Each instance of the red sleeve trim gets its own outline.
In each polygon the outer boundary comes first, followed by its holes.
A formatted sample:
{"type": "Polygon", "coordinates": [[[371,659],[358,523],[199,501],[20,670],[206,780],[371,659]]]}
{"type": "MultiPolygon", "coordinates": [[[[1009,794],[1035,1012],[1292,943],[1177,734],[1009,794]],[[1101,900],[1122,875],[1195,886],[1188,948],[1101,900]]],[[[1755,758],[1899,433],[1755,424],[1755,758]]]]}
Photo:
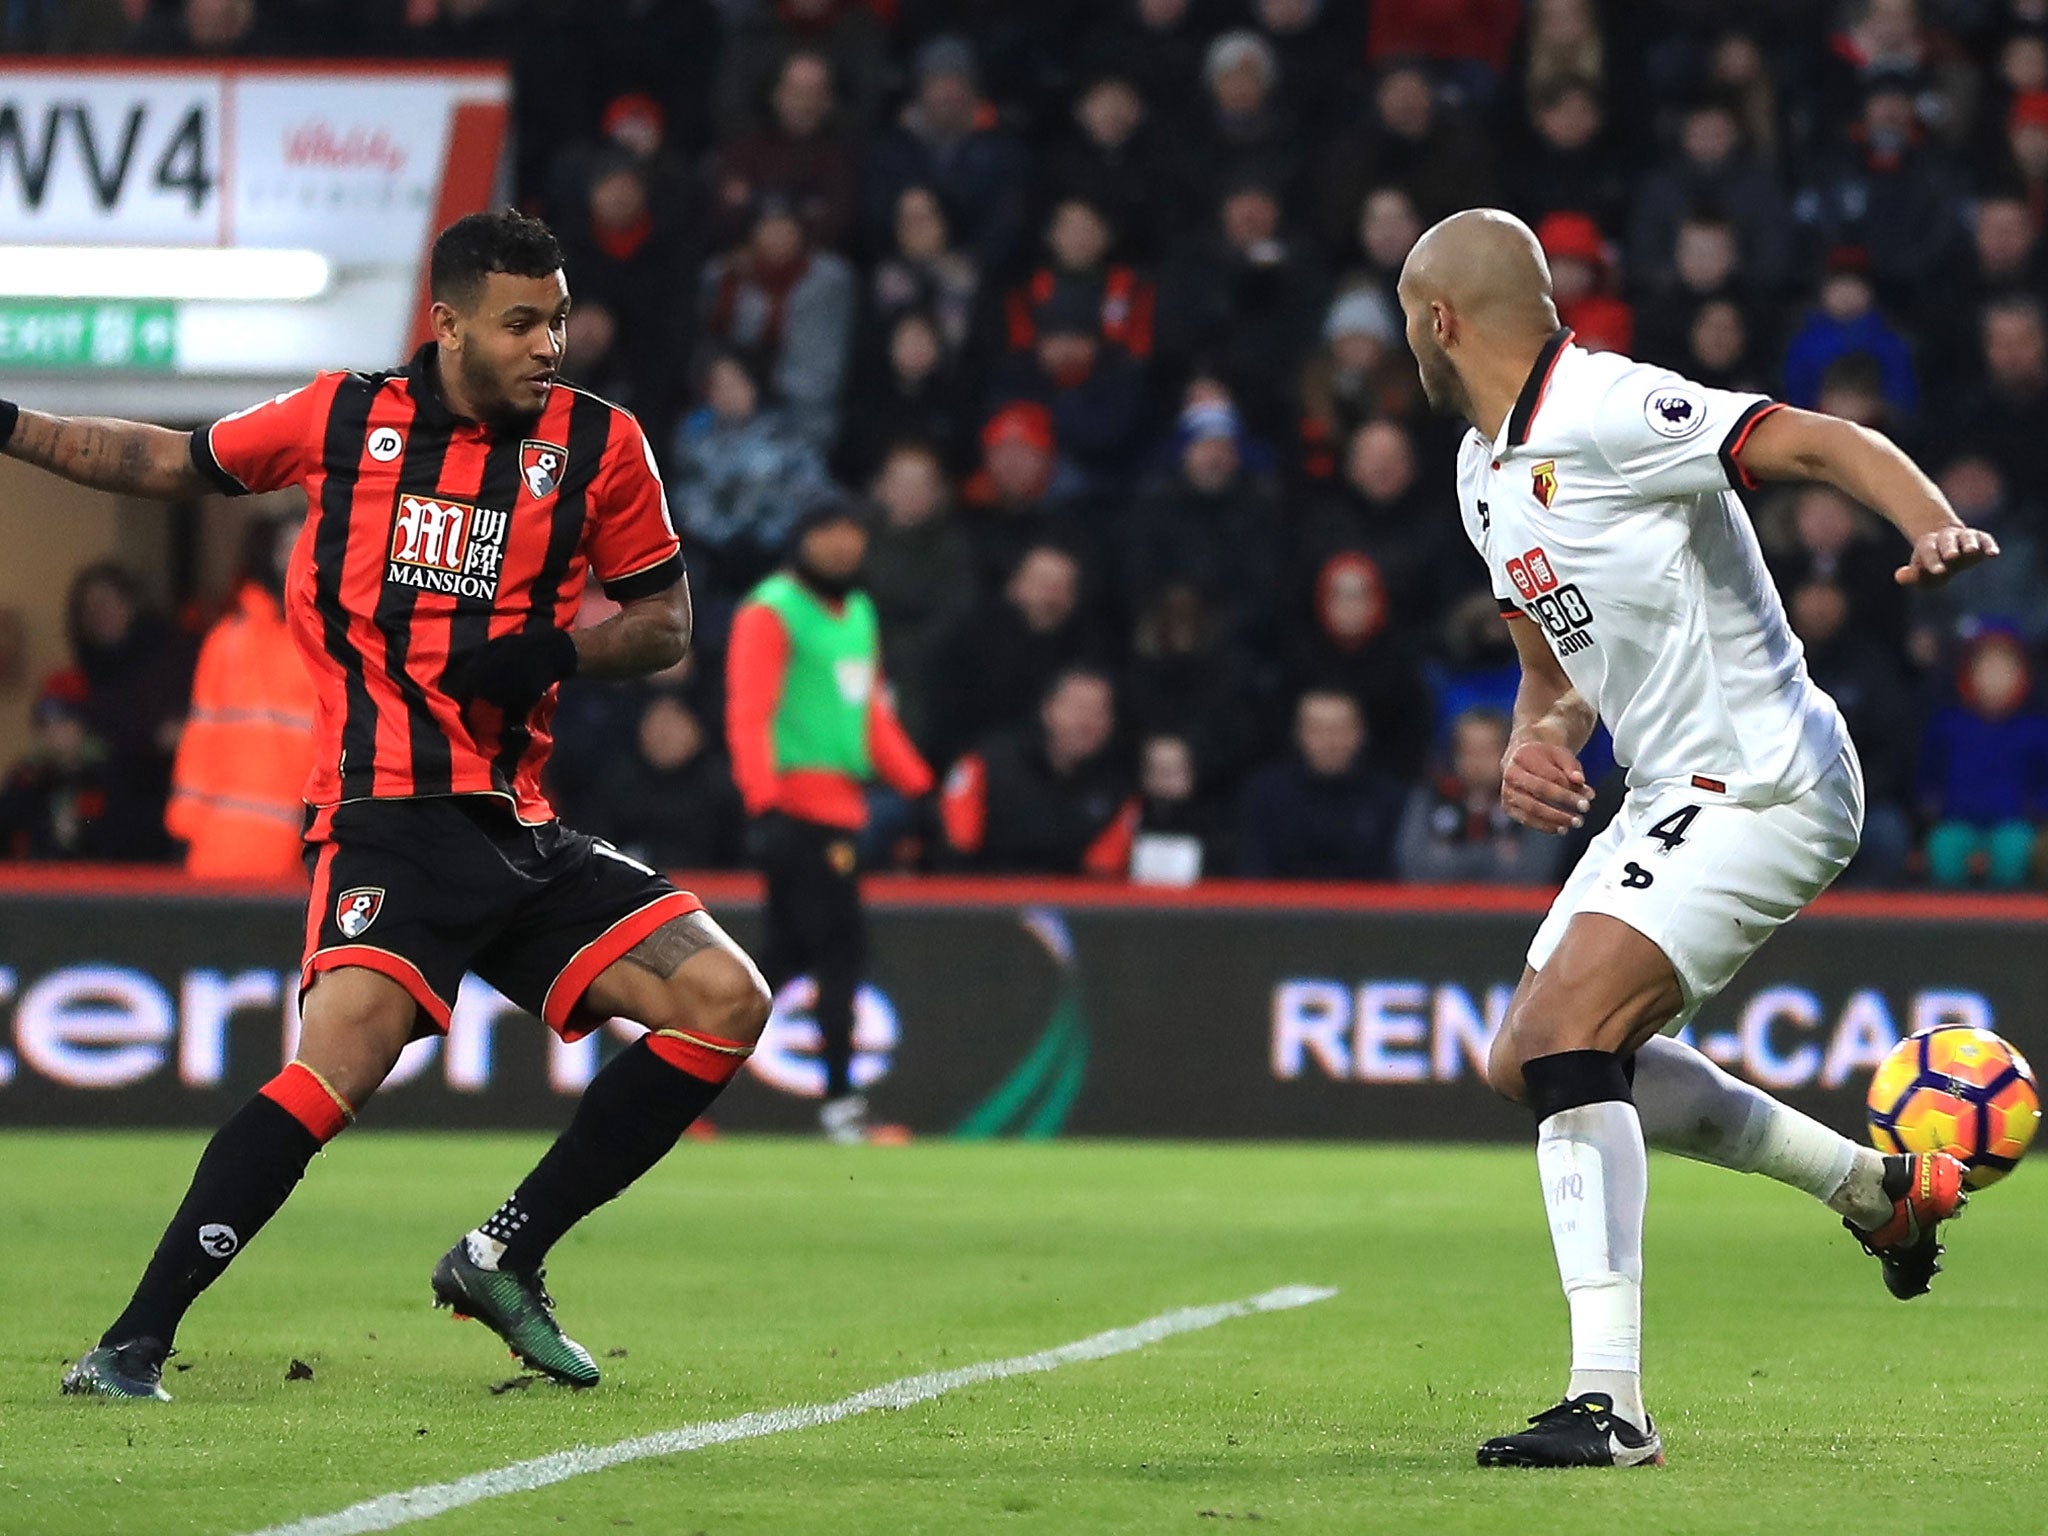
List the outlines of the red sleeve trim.
{"type": "Polygon", "coordinates": [[[1503,618],[1514,619],[1520,619],[1527,618],[1525,614],[1516,604],[1501,598],[1499,611],[1503,618]]]}
{"type": "Polygon", "coordinates": [[[1723,441],[1718,453],[1731,488],[1742,490],[1756,490],[1760,483],[1740,465],[1739,456],[1758,423],[1770,415],[1784,408],[1783,402],[1765,399],[1753,403],[1738,418],[1723,441]]]}

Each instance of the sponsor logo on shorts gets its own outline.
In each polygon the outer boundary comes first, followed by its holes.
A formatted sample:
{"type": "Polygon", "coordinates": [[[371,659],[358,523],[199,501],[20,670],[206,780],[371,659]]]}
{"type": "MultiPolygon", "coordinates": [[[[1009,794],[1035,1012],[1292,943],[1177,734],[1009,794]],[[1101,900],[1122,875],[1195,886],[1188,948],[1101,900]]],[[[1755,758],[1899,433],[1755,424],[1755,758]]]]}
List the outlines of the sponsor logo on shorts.
{"type": "Polygon", "coordinates": [[[419,590],[487,601],[496,597],[510,515],[500,510],[432,497],[401,495],[397,501],[386,581],[419,590]]]}
{"type": "Polygon", "coordinates": [[[567,450],[562,446],[541,440],[523,440],[520,446],[521,477],[527,491],[537,501],[552,494],[560,483],[566,464],[567,450]]]}
{"type": "Polygon", "coordinates": [[[349,940],[358,937],[372,925],[379,914],[386,892],[381,888],[355,888],[341,893],[337,899],[336,914],[336,927],[349,940]]]}

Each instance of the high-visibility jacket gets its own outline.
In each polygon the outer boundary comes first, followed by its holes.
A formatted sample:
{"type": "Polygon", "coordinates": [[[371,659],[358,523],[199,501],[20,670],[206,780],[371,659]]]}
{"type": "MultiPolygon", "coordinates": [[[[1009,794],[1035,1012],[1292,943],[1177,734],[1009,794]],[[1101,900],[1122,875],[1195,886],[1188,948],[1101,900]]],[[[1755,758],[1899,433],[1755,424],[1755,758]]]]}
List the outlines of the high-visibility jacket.
{"type": "Polygon", "coordinates": [[[166,824],[172,835],[188,843],[187,873],[208,879],[275,879],[303,875],[300,834],[304,811],[303,794],[311,766],[314,689],[275,597],[252,581],[237,594],[236,607],[211,630],[202,646],[193,685],[191,708],[176,755],[166,824]]]}

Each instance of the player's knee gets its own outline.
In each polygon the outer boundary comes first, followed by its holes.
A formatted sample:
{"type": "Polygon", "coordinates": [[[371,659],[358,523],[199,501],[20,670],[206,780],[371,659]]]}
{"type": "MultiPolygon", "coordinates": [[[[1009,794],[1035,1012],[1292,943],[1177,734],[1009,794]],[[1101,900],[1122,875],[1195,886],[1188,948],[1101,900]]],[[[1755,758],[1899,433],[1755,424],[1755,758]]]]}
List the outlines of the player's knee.
{"type": "Polygon", "coordinates": [[[691,1029],[736,1042],[751,1043],[758,1039],[768,1020],[773,998],[758,971],[741,956],[707,950],[671,978],[666,995],[674,1017],[651,1027],[691,1029]]]}

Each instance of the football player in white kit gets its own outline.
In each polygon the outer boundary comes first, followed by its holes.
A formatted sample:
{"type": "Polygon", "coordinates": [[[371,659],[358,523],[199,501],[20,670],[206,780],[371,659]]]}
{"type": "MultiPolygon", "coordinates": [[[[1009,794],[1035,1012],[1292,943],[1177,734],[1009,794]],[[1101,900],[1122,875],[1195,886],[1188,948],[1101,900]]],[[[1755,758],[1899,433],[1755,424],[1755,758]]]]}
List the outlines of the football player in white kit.
{"type": "Polygon", "coordinates": [[[1473,209],[1438,223],[1413,247],[1398,285],[1410,343],[1431,405],[1473,424],[1457,461],[1461,513],[1511,622],[1523,670],[1504,767],[1503,805],[1519,822],[1559,834],[1583,824],[1592,796],[1576,755],[1601,719],[1628,769],[1626,803],[1572,872],[1537,934],[1487,1066],[1491,1085],[1535,1114],[1539,1173],[1571,1322],[1573,1363],[1564,1401],[1478,1451],[1486,1466],[1660,1465],[1663,1447],[1643,1404],[1639,1371],[1646,1144],[1789,1183],[1827,1204],[1882,1263],[1887,1287],[1902,1300],[1924,1292],[1938,1267],[1937,1226],[1962,1206],[1961,1165],[1944,1155],[1883,1158],[1737,1080],[1664,1031],[1682,1027],[1772,933],[1821,893],[1856,853],[1864,814],[1861,771],[1836,704],[1811,681],[1736,490],[1764,480],[1823,480],[1878,511],[1912,542],[1900,583],[1930,585],[1998,553],[1990,536],[1963,526],[1937,488],[1888,440],[1859,426],[1754,396],[1705,388],[1667,370],[1575,347],[1552,306],[1549,271],[1532,232],[1511,214],[1473,209]]]}

